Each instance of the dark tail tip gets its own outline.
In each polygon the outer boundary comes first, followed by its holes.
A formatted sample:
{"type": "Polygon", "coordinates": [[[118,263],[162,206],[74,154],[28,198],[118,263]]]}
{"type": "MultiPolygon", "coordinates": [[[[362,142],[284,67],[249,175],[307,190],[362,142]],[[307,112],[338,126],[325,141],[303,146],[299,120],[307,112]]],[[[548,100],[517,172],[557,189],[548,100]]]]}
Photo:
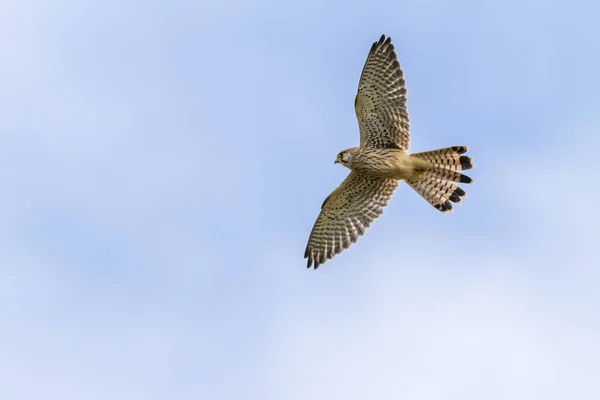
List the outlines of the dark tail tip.
{"type": "Polygon", "coordinates": [[[467,152],[469,148],[468,146],[455,146],[451,147],[453,151],[454,151],[459,154],[463,154],[467,152]]]}
{"type": "Polygon", "coordinates": [[[459,182],[469,184],[473,182],[473,179],[465,175],[461,174],[459,182]]]}
{"type": "Polygon", "coordinates": [[[439,211],[444,213],[447,212],[451,211],[453,207],[452,206],[451,202],[448,200],[441,204],[436,204],[434,207],[439,210],[439,211]]]}

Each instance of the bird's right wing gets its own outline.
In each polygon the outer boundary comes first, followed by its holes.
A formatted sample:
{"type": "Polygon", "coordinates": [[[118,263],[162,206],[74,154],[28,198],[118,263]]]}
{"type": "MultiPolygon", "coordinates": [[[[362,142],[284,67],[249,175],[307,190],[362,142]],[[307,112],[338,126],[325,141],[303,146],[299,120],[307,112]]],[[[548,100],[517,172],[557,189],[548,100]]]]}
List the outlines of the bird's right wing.
{"type": "Polygon", "coordinates": [[[355,243],[375,219],[380,216],[399,184],[397,180],[382,178],[374,178],[352,171],[345,180],[325,199],[320,213],[311,232],[305,252],[304,258],[308,258],[307,267],[310,268],[313,263],[315,269],[325,262],[349,247],[351,243],[355,243]]]}
{"type": "Polygon", "coordinates": [[[391,39],[382,35],[379,41],[373,44],[362,71],[355,101],[355,112],[358,120],[360,133],[360,145],[377,148],[396,148],[408,151],[410,138],[410,126],[409,115],[406,105],[407,100],[404,76],[397,58],[391,39]]]}

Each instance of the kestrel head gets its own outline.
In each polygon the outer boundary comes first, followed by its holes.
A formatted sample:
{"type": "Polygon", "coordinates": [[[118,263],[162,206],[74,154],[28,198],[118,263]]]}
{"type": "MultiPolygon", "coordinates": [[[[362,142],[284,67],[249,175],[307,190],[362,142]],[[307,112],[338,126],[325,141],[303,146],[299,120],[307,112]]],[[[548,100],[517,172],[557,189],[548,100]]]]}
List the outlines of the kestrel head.
{"type": "Polygon", "coordinates": [[[339,153],[338,154],[336,158],[335,163],[339,163],[348,168],[352,167],[351,166],[355,148],[350,148],[345,150],[344,150],[339,153]]]}

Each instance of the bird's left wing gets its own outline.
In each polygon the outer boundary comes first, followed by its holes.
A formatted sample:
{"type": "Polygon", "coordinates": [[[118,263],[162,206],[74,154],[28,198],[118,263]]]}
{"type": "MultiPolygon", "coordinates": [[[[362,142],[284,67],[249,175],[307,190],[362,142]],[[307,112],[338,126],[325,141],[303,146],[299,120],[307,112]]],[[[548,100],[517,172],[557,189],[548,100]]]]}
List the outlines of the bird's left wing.
{"type": "Polygon", "coordinates": [[[409,115],[406,105],[407,100],[404,76],[396,55],[391,39],[382,35],[379,41],[373,44],[362,71],[355,101],[355,112],[358,120],[360,133],[360,145],[377,148],[396,148],[408,151],[410,136],[410,126],[409,115]]]}
{"type": "Polygon", "coordinates": [[[311,232],[305,252],[304,258],[308,258],[307,267],[310,268],[313,263],[315,269],[325,262],[349,247],[351,243],[355,243],[375,219],[380,216],[399,184],[396,180],[384,178],[375,178],[352,171],[345,180],[325,199],[320,213],[311,232]]]}

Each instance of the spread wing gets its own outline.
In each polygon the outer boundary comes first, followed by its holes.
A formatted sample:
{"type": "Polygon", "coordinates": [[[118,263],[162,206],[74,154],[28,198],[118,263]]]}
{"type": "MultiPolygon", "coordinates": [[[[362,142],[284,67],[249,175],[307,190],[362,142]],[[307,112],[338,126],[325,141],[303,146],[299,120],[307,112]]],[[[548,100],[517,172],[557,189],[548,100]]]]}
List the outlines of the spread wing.
{"type": "Polygon", "coordinates": [[[379,41],[373,44],[366,61],[359,82],[358,90],[355,100],[355,110],[359,125],[360,135],[360,145],[378,148],[396,148],[405,150],[409,149],[410,129],[409,114],[406,107],[406,95],[405,80],[392,43],[390,38],[382,35],[379,41]]]}
{"type": "Polygon", "coordinates": [[[307,266],[309,269],[313,263],[315,269],[325,262],[349,247],[351,243],[355,243],[361,235],[363,235],[372,222],[380,216],[399,184],[396,180],[383,178],[374,178],[352,171],[345,180],[325,199],[320,213],[311,232],[305,252],[304,258],[308,258],[307,266]]]}

